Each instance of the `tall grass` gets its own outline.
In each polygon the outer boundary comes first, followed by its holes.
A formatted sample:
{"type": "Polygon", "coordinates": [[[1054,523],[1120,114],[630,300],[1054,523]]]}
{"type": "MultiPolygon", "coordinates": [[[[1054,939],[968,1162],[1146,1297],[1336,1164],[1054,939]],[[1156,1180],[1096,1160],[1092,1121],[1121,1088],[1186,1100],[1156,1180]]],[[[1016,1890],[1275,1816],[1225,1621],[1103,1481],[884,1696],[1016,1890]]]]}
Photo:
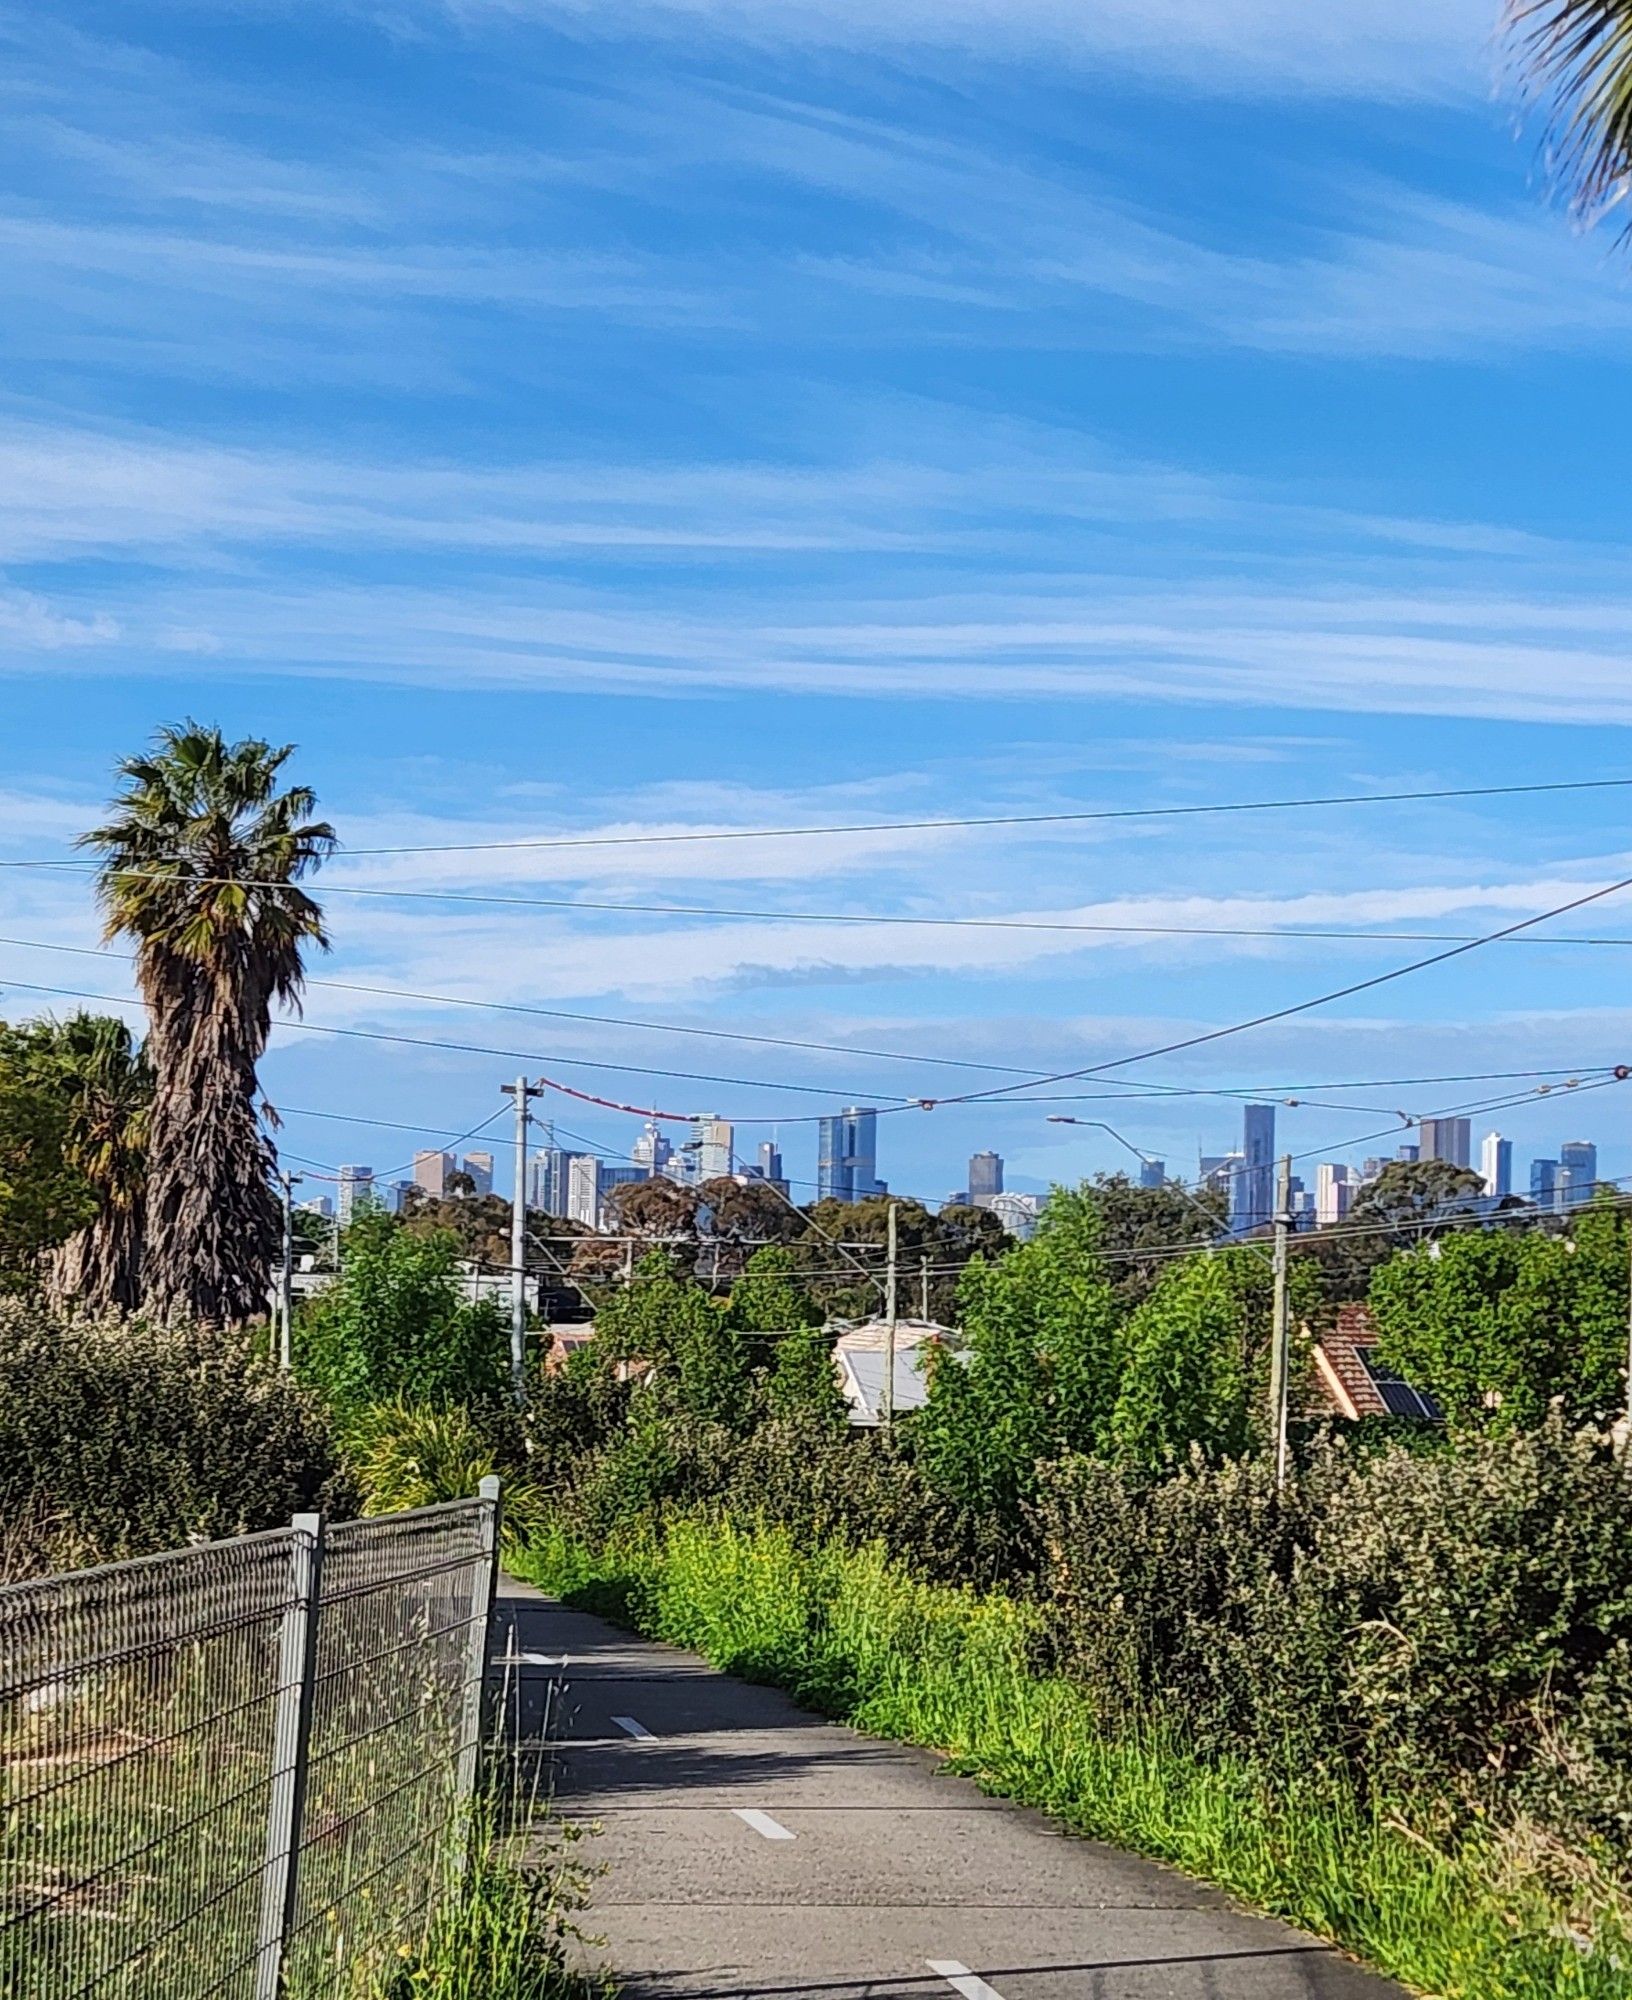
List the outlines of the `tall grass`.
{"type": "Polygon", "coordinates": [[[619,1537],[595,1552],[553,1529],[520,1559],[520,1573],[574,1602],[611,1613],[653,1636],[696,1649],[724,1670],[787,1687],[797,1698],[873,1733],[935,1748],[987,1790],[1043,1808],[1079,1832],[1157,1857],[1342,1946],[1423,1992],[1456,2000],[1627,2000],[1632,1994],[1632,1950],[1594,1882],[1548,1885],[1510,1833],[1436,1837],[1406,1803],[1367,1799],[1335,1779],[1274,1780],[1242,1759],[1200,1759],[1162,1718],[1112,1738],[1097,1727],[1089,1691],[1039,1667],[1039,1623],[1028,1608],[1003,1596],[916,1582],[875,1548],[800,1547],[782,1530],[755,1531],[714,1519],[684,1518],[619,1537]]]}

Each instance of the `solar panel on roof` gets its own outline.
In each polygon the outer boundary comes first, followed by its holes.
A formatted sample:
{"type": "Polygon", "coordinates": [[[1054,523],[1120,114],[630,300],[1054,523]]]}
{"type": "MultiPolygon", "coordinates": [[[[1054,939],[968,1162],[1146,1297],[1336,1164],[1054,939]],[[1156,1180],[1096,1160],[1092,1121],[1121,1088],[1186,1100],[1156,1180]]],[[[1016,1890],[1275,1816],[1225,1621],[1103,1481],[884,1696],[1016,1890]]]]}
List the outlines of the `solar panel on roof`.
{"type": "Polygon", "coordinates": [[[1432,1397],[1420,1391],[1378,1361],[1373,1352],[1357,1345],[1356,1353],[1369,1379],[1382,1399],[1390,1415],[1436,1422],[1443,1422],[1443,1413],[1432,1397]]]}

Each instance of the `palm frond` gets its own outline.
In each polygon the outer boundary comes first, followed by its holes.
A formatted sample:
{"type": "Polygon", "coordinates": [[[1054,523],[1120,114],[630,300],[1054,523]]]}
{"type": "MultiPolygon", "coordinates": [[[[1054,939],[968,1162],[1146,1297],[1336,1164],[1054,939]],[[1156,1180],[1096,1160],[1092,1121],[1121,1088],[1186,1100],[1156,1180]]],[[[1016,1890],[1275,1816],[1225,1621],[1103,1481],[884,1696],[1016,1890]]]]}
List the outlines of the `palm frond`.
{"type": "Polygon", "coordinates": [[[1621,200],[1632,172],[1632,0],[1507,0],[1504,24],[1528,89],[1549,102],[1545,154],[1549,173],[1577,214],[1592,221],[1621,200]]]}

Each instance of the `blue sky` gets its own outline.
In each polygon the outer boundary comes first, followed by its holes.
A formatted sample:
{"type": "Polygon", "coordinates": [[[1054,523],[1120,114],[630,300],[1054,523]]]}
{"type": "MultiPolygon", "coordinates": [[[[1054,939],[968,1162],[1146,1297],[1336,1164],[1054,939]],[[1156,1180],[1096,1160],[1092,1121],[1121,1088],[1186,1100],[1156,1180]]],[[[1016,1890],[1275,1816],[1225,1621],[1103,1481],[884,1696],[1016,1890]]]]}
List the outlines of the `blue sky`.
{"type": "MultiPolygon", "coordinates": [[[[299,763],[351,847],[1059,810],[1628,775],[1627,370],[1632,294],[1611,238],[1575,232],[1537,187],[1535,143],[1503,85],[1490,4],[1276,0],[451,0],[446,4],[61,4],[0,14],[0,859],[61,855],[155,723],[189,714],[300,744],[299,763]]],[[[1400,943],[845,927],[345,895],[356,888],[1047,921],[1480,932],[1632,871],[1622,793],[1115,825],[365,858],[335,864],[329,980],[906,1053],[893,1063],[313,988],[309,1021],[490,1045],[618,1099],[777,1121],[792,1175],[810,1175],[823,1105],[979,1086],[940,1058],[1053,1070],[1101,1061],[1360,978],[1417,955],[1400,943]],[[743,1079],[647,1078],[613,1063],[743,1079]]],[[[1158,1084],[1226,1089],[1616,1063],[1632,1048],[1623,990],[1632,947],[1507,945],[1300,1020],[1128,1073],[1158,1084]]],[[[461,1130],[487,1114],[520,1060],[282,1033],[265,1068],[292,1153],[397,1166],[417,1141],[349,1118],[461,1130]]],[[[998,1145],[1021,1186],[1119,1162],[1109,1136],[1046,1126],[1039,1105],[983,1105],[887,1120],[880,1167],[904,1192],[944,1195],[973,1147],[998,1145]]],[[[1425,1113],[1498,1092],[1472,1084],[1353,1090],[1282,1120],[1296,1149],[1352,1158],[1377,1106],[1425,1113]]],[[[0,931],[62,948],[96,942],[86,890],[72,874],[0,869],[0,931]]],[[[1632,1172],[1621,1106],[1546,1098],[1488,1116],[1528,1155],[1594,1135],[1607,1173],[1632,1172]]],[[[1129,1096],[1119,1128],[1178,1166],[1230,1142],[1229,1101],[1129,1096]]],[[[15,1017],[53,1003],[30,985],[129,992],[120,963],[0,945],[0,1007],[15,1017]]],[[[562,1104],[563,1125],[621,1153],[635,1122],[562,1104]]],[[[1632,895],[1571,930],[1632,938],[1632,895]]]]}

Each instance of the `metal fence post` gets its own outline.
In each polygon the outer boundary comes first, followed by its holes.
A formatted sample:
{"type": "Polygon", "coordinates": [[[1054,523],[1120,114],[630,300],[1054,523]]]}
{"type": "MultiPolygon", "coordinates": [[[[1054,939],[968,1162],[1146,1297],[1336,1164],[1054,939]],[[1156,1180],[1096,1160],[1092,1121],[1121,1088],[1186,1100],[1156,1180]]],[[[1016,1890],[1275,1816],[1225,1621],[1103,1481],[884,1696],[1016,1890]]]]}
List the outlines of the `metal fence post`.
{"type": "MultiPolygon", "coordinates": [[[[460,1808],[468,1808],[474,1799],[485,1723],[491,1628],[499,1559],[500,1479],[490,1474],[479,1482],[478,1555],[473,1581],[466,1667],[465,1695],[457,1777],[457,1798],[460,1808]]],[[[468,1849],[468,1841],[463,1841],[460,1850],[468,1849]]]]}
{"type": "Polygon", "coordinates": [[[296,1915],[300,1850],[312,1721],[324,1543],[324,1519],[319,1513],[296,1514],[291,1524],[293,1592],[282,1626],[268,1826],[254,1992],[255,2000],[280,2000],[283,1991],[286,1951],[296,1915]]]}

